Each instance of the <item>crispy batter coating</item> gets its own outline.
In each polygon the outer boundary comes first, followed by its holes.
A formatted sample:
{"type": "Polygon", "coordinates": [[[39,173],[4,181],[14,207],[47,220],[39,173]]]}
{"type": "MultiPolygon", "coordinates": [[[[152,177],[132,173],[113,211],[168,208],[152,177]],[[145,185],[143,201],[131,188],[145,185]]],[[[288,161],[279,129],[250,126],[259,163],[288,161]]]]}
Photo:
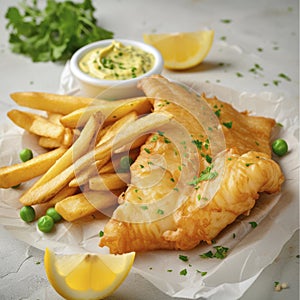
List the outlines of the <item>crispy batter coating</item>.
{"type": "Polygon", "coordinates": [[[217,164],[218,159],[211,164],[210,158],[211,150],[208,146],[208,130],[198,123],[194,113],[183,108],[188,102],[191,97],[196,97],[180,86],[170,83],[164,78],[158,75],[141,80],[140,86],[147,96],[161,98],[154,103],[154,111],[166,110],[174,115],[174,119],[188,130],[190,139],[178,144],[162,132],[153,133],[141,148],[139,156],[131,167],[131,182],[126,191],[119,199],[120,204],[114,215],[105,226],[104,235],[100,241],[100,247],[108,246],[111,253],[123,253],[133,251],[145,251],[157,249],[178,249],[185,250],[194,248],[202,241],[210,242],[227,226],[233,222],[240,214],[249,214],[261,192],[274,193],[279,192],[284,179],[280,166],[270,158],[271,152],[269,142],[271,131],[276,121],[268,118],[250,116],[246,113],[240,113],[229,104],[222,102],[215,98],[207,100],[203,94],[201,99],[207,103],[216,114],[224,135],[224,156],[220,156],[219,160],[224,162],[223,168],[214,172],[214,164],[217,164]],[[131,222],[130,214],[134,215],[134,211],[129,211],[127,221],[117,219],[118,214],[129,202],[146,209],[155,203],[161,216],[155,219],[138,222],[131,222]],[[159,206],[161,200],[166,198],[170,195],[175,195],[171,201],[177,201],[176,191],[179,199],[185,189],[190,191],[184,202],[171,211],[159,206]],[[193,181],[184,179],[186,174],[196,172],[196,176],[193,181]],[[215,184],[219,186],[213,194],[209,194],[209,188],[215,184]],[[231,122],[231,128],[221,124],[231,122]],[[204,177],[216,173],[216,177],[204,177]]]}

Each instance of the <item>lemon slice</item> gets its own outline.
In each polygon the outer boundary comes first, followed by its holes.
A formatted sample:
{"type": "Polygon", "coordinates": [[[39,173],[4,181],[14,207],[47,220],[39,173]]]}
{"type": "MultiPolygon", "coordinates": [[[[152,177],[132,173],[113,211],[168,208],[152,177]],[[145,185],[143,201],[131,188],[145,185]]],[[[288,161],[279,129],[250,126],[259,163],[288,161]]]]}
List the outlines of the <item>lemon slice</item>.
{"type": "Polygon", "coordinates": [[[56,254],[51,250],[47,248],[45,251],[44,259],[45,271],[50,282],[56,291],[63,297],[67,299],[102,299],[113,293],[117,289],[127,276],[133,264],[135,256],[134,252],[120,255],[106,254],[82,254],[60,255],[56,254]]]}
{"type": "Polygon", "coordinates": [[[195,66],[201,63],[205,58],[209,52],[211,48],[213,42],[214,34],[214,30],[201,30],[203,31],[191,32],[174,33],[158,34],[144,34],[143,36],[144,42],[153,46],[159,50],[164,59],[164,66],[169,69],[187,69],[195,66]]]}

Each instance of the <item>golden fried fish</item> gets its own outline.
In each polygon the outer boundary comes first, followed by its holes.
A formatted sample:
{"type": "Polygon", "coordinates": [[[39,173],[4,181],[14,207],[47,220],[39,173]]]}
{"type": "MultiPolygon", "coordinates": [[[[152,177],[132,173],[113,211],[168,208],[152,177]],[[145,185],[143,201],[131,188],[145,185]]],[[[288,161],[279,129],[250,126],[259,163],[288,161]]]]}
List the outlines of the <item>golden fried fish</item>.
{"type": "Polygon", "coordinates": [[[141,79],[140,86],[146,95],[159,99],[154,102],[154,111],[166,110],[174,116],[175,123],[151,134],[141,148],[139,155],[131,167],[131,181],[126,191],[119,199],[120,204],[104,228],[104,235],[100,241],[100,247],[108,246],[111,253],[123,253],[133,251],[145,251],[157,249],[178,249],[185,250],[194,248],[202,241],[211,242],[220,232],[240,215],[249,213],[262,192],[273,193],[279,192],[284,179],[280,166],[270,158],[271,151],[269,144],[271,131],[276,121],[268,118],[250,116],[246,113],[239,113],[230,104],[222,102],[215,98],[207,100],[204,95],[198,97],[184,88],[160,76],[141,79]],[[208,109],[201,111],[200,105],[208,105],[211,113],[208,118],[217,118],[219,128],[206,127],[206,122],[202,122],[208,109]],[[199,116],[194,108],[189,110],[189,104],[199,102],[199,116]],[[211,141],[214,137],[218,147],[214,150],[211,141]],[[212,138],[211,134],[213,129],[217,132],[212,138]],[[218,136],[221,130],[222,137],[218,136]]]}

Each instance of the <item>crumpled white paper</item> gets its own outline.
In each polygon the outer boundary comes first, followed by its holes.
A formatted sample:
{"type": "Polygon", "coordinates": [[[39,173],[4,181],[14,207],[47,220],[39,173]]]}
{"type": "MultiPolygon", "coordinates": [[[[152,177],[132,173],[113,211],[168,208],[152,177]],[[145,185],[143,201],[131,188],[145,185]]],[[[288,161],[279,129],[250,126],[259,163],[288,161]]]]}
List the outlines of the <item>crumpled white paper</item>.
{"type": "MultiPolygon", "coordinates": [[[[185,83],[199,93],[205,92],[209,96],[215,96],[224,101],[232,103],[234,107],[241,111],[247,110],[256,115],[272,117],[284,126],[278,131],[274,132],[274,139],[278,137],[284,138],[288,142],[289,148],[289,154],[279,159],[274,157],[282,167],[286,180],[279,195],[262,195],[249,217],[238,218],[235,223],[225,229],[216,239],[216,244],[211,246],[202,244],[190,251],[153,251],[145,253],[138,253],[132,269],[151,282],[162,291],[170,296],[190,299],[203,298],[228,300],[240,298],[261,273],[277,256],[284,245],[299,227],[299,189],[299,121],[297,112],[289,100],[281,96],[265,93],[257,95],[245,92],[241,93],[228,88],[213,84],[189,81],[185,83]],[[205,259],[198,256],[212,249],[216,245],[221,245],[229,248],[228,256],[224,259],[205,259]],[[186,255],[189,261],[185,262],[179,259],[179,254],[186,255]],[[255,222],[259,225],[255,228],[252,228],[249,222],[255,222]],[[186,275],[179,274],[186,268],[186,275]]],[[[21,190],[13,189],[0,189],[0,223],[17,238],[29,244],[42,250],[49,247],[60,253],[79,252],[107,252],[109,251],[98,247],[99,239],[99,232],[107,222],[107,218],[99,216],[72,223],[63,222],[58,225],[53,233],[43,234],[36,229],[36,224],[25,224],[19,217],[18,209],[22,206],[17,199],[28,185],[23,184],[21,190]]],[[[30,135],[8,123],[3,123],[0,130],[0,166],[17,162],[19,149],[29,147],[36,153],[41,153],[42,149],[37,146],[37,141],[30,135]]],[[[66,65],[61,77],[60,93],[81,94],[66,65]]]]}

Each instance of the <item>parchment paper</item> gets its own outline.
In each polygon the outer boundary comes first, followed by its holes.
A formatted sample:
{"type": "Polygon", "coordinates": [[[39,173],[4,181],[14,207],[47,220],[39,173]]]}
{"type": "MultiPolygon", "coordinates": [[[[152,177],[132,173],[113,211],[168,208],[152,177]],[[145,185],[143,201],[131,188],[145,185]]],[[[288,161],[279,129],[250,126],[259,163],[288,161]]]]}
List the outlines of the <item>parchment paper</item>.
{"type": "MultiPolygon", "coordinates": [[[[293,107],[290,100],[282,96],[269,93],[263,93],[258,95],[235,91],[231,89],[214,84],[189,81],[185,83],[199,93],[204,92],[209,96],[215,96],[224,101],[232,103],[234,107],[241,111],[247,110],[256,115],[266,116],[275,118],[283,127],[274,131],[272,139],[280,137],[285,139],[289,146],[289,154],[281,158],[273,157],[282,167],[286,180],[279,195],[262,195],[249,217],[241,217],[233,224],[227,227],[216,239],[216,245],[221,245],[229,248],[228,255],[225,259],[203,259],[199,255],[213,249],[213,245],[202,244],[191,251],[152,251],[147,253],[137,254],[132,271],[138,273],[151,282],[158,288],[170,296],[190,299],[203,298],[229,300],[241,297],[259,275],[277,256],[284,245],[299,227],[299,119],[297,108],[293,107]],[[187,263],[179,259],[179,254],[188,256],[187,263]],[[253,229],[248,222],[257,222],[258,226],[253,229]],[[186,268],[186,275],[179,275],[186,268]]],[[[58,225],[52,234],[43,234],[36,229],[36,224],[25,224],[19,217],[20,204],[17,199],[31,183],[21,185],[22,189],[0,189],[0,223],[17,238],[35,247],[43,250],[49,247],[60,253],[83,252],[105,252],[109,251],[98,247],[99,239],[99,232],[108,220],[100,214],[74,223],[63,222],[58,225]]],[[[37,144],[37,140],[32,136],[25,133],[6,119],[1,123],[0,132],[0,165],[7,165],[18,161],[18,151],[24,147],[29,147],[37,154],[44,151],[37,144]]],[[[61,77],[61,85],[58,92],[80,94],[75,81],[71,76],[67,65],[61,77]]],[[[2,113],[1,120],[5,119],[2,113]]]]}

